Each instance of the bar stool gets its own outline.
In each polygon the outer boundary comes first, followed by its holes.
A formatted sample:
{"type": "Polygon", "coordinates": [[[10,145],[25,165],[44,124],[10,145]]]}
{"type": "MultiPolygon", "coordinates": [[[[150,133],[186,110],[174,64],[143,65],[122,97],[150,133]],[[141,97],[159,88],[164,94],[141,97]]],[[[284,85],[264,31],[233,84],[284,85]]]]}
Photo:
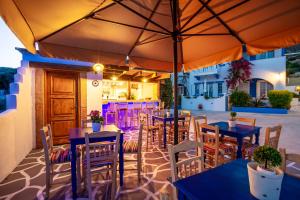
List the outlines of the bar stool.
{"type": "Polygon", "coordinates": [[[119,128],[127,128],[128,126],[128,103],[118,103],[117,106],[117,124],[119,128]]]}
{"type": "Polygon", "coordinates": [[[108,103],[109,105],[105,114],[105,124],[110,124],[108,119],[112,117],[114,118],[112,119],[114,119],[112,124],[116,124],[116,117],[117,119],[116,114],[117,116],[116,109],[116,104],[113,102],[108,103]]]}
{"type": "Polygon", "coordinates": [[[150,115],[152,115],[152,111],[153,111],[155,107],[154,102],[146,102],[146,113],[150,115]]]}
{"type": "Polygon", "coordinates": [[[139,115],[142,111],[142,103],[138,102],[134,103],[133,103],[131,108],[129,109],[129,113],[128,120],[129,118],[130,127],[137,127],[139,124],[139,115]]]}

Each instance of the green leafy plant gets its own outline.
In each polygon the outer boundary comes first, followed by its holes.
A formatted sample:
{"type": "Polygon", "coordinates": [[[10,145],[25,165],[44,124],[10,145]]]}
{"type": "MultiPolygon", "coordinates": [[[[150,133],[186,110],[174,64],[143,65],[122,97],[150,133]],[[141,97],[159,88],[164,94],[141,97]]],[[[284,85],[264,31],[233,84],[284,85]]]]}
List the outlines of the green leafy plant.
{"type": "Polygon", "coordinates": [[[234,90],[230,96],[230,102],[232,105],[233,106],[240,107],[244,107],[249,105],[251,97],[250,99],[250,97],[246,92],[242,91],[235,90],[235,92],[234,90]]]}
{"type": "Polygon", "coordinates": [[[282,108],[289,109],[291,107],[291,103],[293,96],[293,95],[290,91],[286,90],[272,90],[268,92],[268,95],[269,101],[273,108],[282,108]]]}
{"type": "Polygon", "coordinates": [[[261,100],[263,100],[263,96],[262,98],[256,98],[251,101],[251,106],[256,107],[263,107],[264,106],[264,102],[261,100]]]}
{"type": "Polygon", "coordinates": [[[273,168],[281,165],[282,159],[280,153],[275,149],[269,146],[268,146],[264,145],[266,146],[261,146],[255,149],[254,152],[253,158],[255,162],[257,162],[259,166],[265,169],[267,169],[272,170],[273,168]]]}
{"type": "Polygon", "coordinates": [[[161,94],[161,101],[164,102],[165,107],[166,109],[170,109],[172,107],[173,103],[173,92],[172,83],[171,79],[165,79],[164,82],[164,84],[161,84],[160,90],[161,94]]]}
{"type": "Polygon", "coordinates": [[[231,120],[232,121],[234,121],[237,115],[237,113],[235,112],[230,112],[231,120]]]}

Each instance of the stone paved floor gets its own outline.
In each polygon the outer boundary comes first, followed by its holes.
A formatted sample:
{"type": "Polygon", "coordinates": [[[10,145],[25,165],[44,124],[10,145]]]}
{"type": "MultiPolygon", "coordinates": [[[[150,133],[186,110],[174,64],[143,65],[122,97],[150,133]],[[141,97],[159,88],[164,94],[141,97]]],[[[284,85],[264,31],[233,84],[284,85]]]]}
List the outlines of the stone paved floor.
{"type": "MultiPolygon", "coordinates": [[[[279,144],[279,147],[286,148],[288,153],[293,152],[291,153],[296,153],[300,154],[300,106],[295,108],[289,112],[290,113],[286,115],[278,114],[270,114],[248,113],[238,113],[238,116],[256,118],[256,125],[262,127],[260,138],[260,144],[264,143],[265,128],[269,126],[273,126],[281,123],[283,127],[279,144]]],[[[193,115],[199,114],[203,114],[207,115],[208,119],[208,123],[219,121],[227,121],[229,117],[229,112],[220,112],[198,111],[192,111],[193,115]]]]}
{"type": "MultiPolygon", "coordinates": [[[[118,189],[118,198],[126,200],[129,199],[137,199],[158,200],[160,193],[168,193],[172,200],[172,187],[166,179],[170,176],[170,170],[169,159],[166,151],[156,146],[151,147],[148,151],[143,150],[143,177],[142,181],[139,185],[136,177],[136,171],[125,171],[125,183],[123,187],[118,189]]],[[[45,188],[45,171],[43,154],[43,150],[33,150],[5,180],[0,183],[0,200],[21,200],[44,199],[42,192],[45,188]]],[[[280,123],[284,126],[279,146],[287,148],[287,152],[293,152],[300,153],[300,112],[295,111],[287,115],[271,115],[247,113],[239,113],[240,116],[256,117],[257,121],[257,125],[263,127],[262,133],[260,139],[261,145],[264,140],[264,131],[265,127],[274,125],[280,123]]],[[[50,199],[58,200],[67,199],[71,199],[71,187],[69,174],[65,174],[55,176],[54,185],[51,190],[51,195],[50,199]]],[[[193,114],[206,114],[208,117],[208,122],[223,121],[227,121],[229,114],[226,112],[205,112],[193,111],[193,114]]],[[[93,183],[94,187],[93,191],[96,199],[101,199],[104,195],[106,188],[101,176],[96,176],[93,183]]],[[[300,173],[300,165],[293,163],[288,163],[289,170],[300,173]]],[[[127,139],[135,139],[136,131],[130,131],[125,134],[127,139]]],[[[135,164],[128,163],[124,168],[136,168],[135,164]]],[[[86,197],[85,192],[81,192],[80,195],[86,197]]],[[[66,168],[66,165],[61,165],[60,168],[66,168]]]]}

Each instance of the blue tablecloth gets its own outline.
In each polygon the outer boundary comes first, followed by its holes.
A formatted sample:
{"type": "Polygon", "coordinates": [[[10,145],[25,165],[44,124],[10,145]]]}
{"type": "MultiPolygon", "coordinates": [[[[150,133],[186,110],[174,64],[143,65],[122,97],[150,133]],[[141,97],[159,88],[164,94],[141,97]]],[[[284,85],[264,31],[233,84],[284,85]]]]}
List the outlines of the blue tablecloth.
{"type": "MultiPolygon", "coordinates": [[[[247,167],[247,161],[239,159],[213,169],[180,180],[173,183],[179,192],[179,199],[183,199],[196,200],[200,199],[207,200],[250,200],[257,199],[251,195],[250,192],[247,167]]],[[[285,175],[282,184],[280,199],[283,200],[300,200],[300,179],[285,175]]]]}

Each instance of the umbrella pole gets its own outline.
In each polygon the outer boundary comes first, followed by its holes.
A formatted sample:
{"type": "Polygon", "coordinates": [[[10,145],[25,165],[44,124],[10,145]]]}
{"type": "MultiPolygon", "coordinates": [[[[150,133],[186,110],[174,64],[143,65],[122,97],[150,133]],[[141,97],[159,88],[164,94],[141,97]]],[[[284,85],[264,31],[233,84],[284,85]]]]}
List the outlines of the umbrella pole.
{"type": "Polygon", "coordinates": [[[177,27],[177,18],[178,0],[172,0],[172,14],[173,30],[172,34],[173,44],[173,62],[174,82],[174,92],[173,90],[174,96],[174,145],[178,144],[178,98],[177,100],[178,92],[178,53],[177,38],[179,33],[177,27]]]}

